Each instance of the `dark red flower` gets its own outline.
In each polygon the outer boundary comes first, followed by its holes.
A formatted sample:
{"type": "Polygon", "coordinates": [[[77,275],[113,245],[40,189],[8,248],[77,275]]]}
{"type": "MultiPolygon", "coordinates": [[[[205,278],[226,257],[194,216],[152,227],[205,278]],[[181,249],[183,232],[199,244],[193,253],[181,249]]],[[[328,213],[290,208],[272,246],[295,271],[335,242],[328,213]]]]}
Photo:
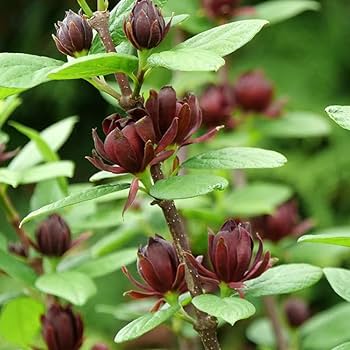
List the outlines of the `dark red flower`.
{"type": "Polygon", "coordinates": [[[124,31],[126,36],[136,49],[140,50],[153,48],[159,45],[169,31],[171,21],[165,25],[165,21],[158,7],[150,0],[137,0],[132,10],[128,19],[124,23],[124,31]]]}
{"type": "Polygon", "coordinates": [[[130,118],[123,118],[117,115],[113,115],[103,120],[103,127],[106,137],[104,143],[98,136],[96,129],[93,130],[93,136],[95,147],[93,153],[93,157],[86,157],[89,161],[99,169],[118,174],[127,173],[137,174],[141,173],[149,166],[157,163],[169,157],[173,152],[156,153],[154,146],[155,140],[155,135],[151,118],[146,116],[136,122],[130,118]]]}
{"type": "Polygon", "coordinates": [[[77,350],[81,347],[83,340],[83,323],[80,315],[73,313],[71,307],[64,307],[58,304],[51,305],[46,314],[41,317],[42,329],[43,337],[48,348],[48,350],[77,350]]]}
{"type": "Polygon", "coordinates": [[[272,101],[274,94],[274,88],[271,82],[266,79],[265,75],[262,71],[258,70],[254,70],[246,73],[240,76],[237,81],[234,88],[236,101],[239,107],[246,111],[263,112],[267,109],[272,101]]]}
{"type": "Polygon", "coordinates": [[[157,149],[162,150],[172,144],[180,146],[203,141],[215,134],[218,129],[215,128],[205,135],[196,139],[191,139],[191,136],[200,128],[202,121],[202,113],[197,99],[194,95],[190,95],[182,100],[177,100],[175,91],[172,87],[166,86],[161,89],[158,94],[155,90],[150,90],[150,96],[146,103],[146,110],[150,117],[153,123],[155,134],[155,139],[158,146],[157,149]]]}
{"type": "Polygon", "coordinates": [[[56,45],[57,49],[62,53],[66,55],[75,57],[80,55],[85,52],[87,53],[91,46],[93,35],[92,29],[85,18],[81,12],[78,14],[70,10],[66,12],[65,17],[63,21],[58,21],[55,25],[56,35],[52,35],[56,45]]]}
{"type": "Polygon", "coordinates": [[[190,255],[188,256],[193,265],[196,267],[204,282],[218,286],[221,282],[225,282],[229,287],[238,290],[243,287],[245,281],[258,277],[271,266],[270,255],[269,251],[263,254],[263,244],[261,238],[257,235],[259,245],[258,250],[255,256],[253,251],[254,243],[250,230],[250,223],[237,223],[233,220],[228,220],[222,227],[217,234],[209,233],[209,256],[212,266],[212,271],[207,269],[190,255]]]}
{"type": "Polygon", "coordinates": [[[208,15],[209,16],[215,18],[231,18],[233,15],[240,2],[240,0],[202,0],[202,4],[208,15]]]}
{"type": "Polygon", "coordinates": [[[67,224],[62,217],[56,214],[54,214],[40,224],[36,232],[36,247],[38,251],[47,256],[54,256],[59,257],[66,253],[72,246],[71,234],[70,229],[67,224]]]}
{"type": "Polygon", "coordinates": [[[6,145],[4,144],[0,144],[0,164],[12,158],[18,153],[18,149],[9,152],[5,152],[6,148],[6,145]]]}
{"type": "Polygon", "coordinates": [[[289,298],[286,302],[284,306],[284,308],[287,318],[287,320],[291,327],[298,327],[302,325],[306,320],[310,318],[311,314],[309,307],[306,302],[302,299],[298,298],[289,298]]]}
{"type": "Polygon", "coordinates": [[[202,111],[203,117],[203,125],[208,127],[212,127],[224,125],[229,128],[231,128],[235,125],[232,117],[232,113],[235,107],[234,95],[233,88],[228,85],[211,85],[205,90],[200,99],[200,106],[202,111]]]}
{"type": "Polygon", "coordinates": [[[253,229],[258,232],[264,238],[272,241],[277,242],[284,238],[288,236],[299,236],[303,234],[313,226],[310,220],[301,221],[298,212],[298,206],[296,200],[291,200],[279,206],[276,210],[272,215],[266,215],[255,218],[251,220],[253,229]]]}
{"type": "Polygon", "coordinates": [[[137,299],[140,298],[157,297],[162,301],[164,296],[169,292],[182,293],[186,291],[187,287],[185,281],[185,265],[179,263],[174,246],[157,234],[154,238],[149,238],[148,244],[144,247],[139,249],[138,254],[138,260],[137,265],[139,274],[146,283],[142,284],[134,279],[128,271],[126,267],[123,267],[123,272],[134,285],[141,289],[141,291],[130,291],[125,294],[137,299]]]}

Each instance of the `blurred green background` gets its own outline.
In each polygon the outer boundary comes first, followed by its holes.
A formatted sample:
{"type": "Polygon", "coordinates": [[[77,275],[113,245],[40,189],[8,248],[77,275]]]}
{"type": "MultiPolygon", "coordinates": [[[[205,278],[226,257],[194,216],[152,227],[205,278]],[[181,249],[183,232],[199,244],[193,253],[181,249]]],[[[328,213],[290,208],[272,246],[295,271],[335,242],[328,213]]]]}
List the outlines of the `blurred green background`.
{"type": "MultiPolygon", "coordinates": [[[[304,13],[287,21],[266,28],[250,43],[232,56],[231,73],[232,78],[247,69],[264,68],[268,77],[275,82],[278,95],[288,97],[288,109],[307,110],[319,113],[327,120],[324,107],[334,104],[350,104],[350,62],[349,57],[350,39],[350,0],[320,0],[321,11],[304,13]]],[[[263,140],[262,146],[284,153],[289,160],[287,166],[277,170],[259,171],[250,175],[257,179],[287,183],[295,190],[300,201],[303,216],[314,218],[318,228],[350,225],[350,159],[348,155],[350,146],[350,134],[329,122],[333,131],[328,138],[263,140]]],[[[73,134],[60,153],[63,159],[72,159],[77,163],[75,181],[85,181],[96,171],[84,158],[92,149],[91,128],[99,125],[102,119],[112,111],[111,106],[90,86],[82,81],[52,82],[38,87],[22,94],[23,102],[11,118],[39,130],[67,116],[78,114],[80,121],[73,134]]],[[[54,30],[53,23],[63,18],[65,9],[77,9],[76,1],[15,0],[0,2],[0,52],[22,52],[54,57],[62,59],[62,55],[57,51],[51,36],[54,30]]],[[[99,281],[98,300],[93,298],[85,312],[89,315],[87,323],[96,327],[111,340],[120,323],[102,315],[96,315],[93,309],[94,302],[111,303],[119,301],[124,287],[123,279],[114,274],[99,281]]],[[[4,130],[11,135],[10,149],[22,144],[27,140],[7,126],[4,130]]],[[[28,197],[28,189],[21,189],[17,191],[17,202],[24,215],[28,206],[19,199],[28,197]]],[[[327,294],[329,290],[325,283],[319,290],[327,294]]],[[[258,3],[260,1],[243,1],[245,5],[258,3]]],[[[110,7],[118,2],[110,0],[110,7]]],[[[316,292],[312,299],[319,298],[316,292]]]]}

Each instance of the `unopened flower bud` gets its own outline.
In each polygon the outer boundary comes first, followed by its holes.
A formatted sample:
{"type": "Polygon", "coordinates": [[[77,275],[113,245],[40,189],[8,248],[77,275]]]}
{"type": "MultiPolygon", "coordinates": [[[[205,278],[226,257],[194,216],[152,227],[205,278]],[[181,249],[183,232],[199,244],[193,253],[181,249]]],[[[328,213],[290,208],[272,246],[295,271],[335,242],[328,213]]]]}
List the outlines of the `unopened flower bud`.
{"type": "Polygon", "coordinates": [[[308,306],[305,301],[299,298],[291,298],[289,299],[288,299],[284,306],[284,308],[287,318],[289,324],[293,327],[298,327],[302,325],[306,320],[310,318],[310,310],[308,306]]]}
{"type": "Polygon", "coordinates": [[[18,242],[10,242],[8,245],[8,251],[13,254],[22,257],[27,257],[27,252],[25,248],[22,243],[18,242]]]}
{"type": "Polygon", "coordinates": [[[273,98],[274,93],[274,89],[272,83],[267,79],[262,71],[257,70],[255,71],[251,71],[240,76],[235,85],[235,98],[237,103],[239,107],[246,111],[260,112],[261,114],[269,106],[273,98]]]}
{"type": "Polygon", "coordinates": [[[56,35],[52,35],[56,45],[57,49],[62,53],[69,56],[75,57],[83,55],[87,53],[90,48],[92,43],[93,33],[92,29],[85,18],[81,12],[78,14],[70,10],[66,12],[66,15],[63,21],[58,21],[55,25],[56,35]]]}
{"type": "Polygon", "coordinates": [[[81,347],[83,340],[83,323],[80,315],[74,313],[70,307],[64,307],[58,304],[51,305],[46,314],[41,317],[42,329],[43,337],[48,348],[48,350],[77,350],[81,347]]]}
{"type": "Polygon", "coordinates": [[[91,349],[92,350],[109,350],[108,346],[102,343],[97,343],[99,344],[95,344],[91,349]]]}
{"type": "Polygon", "coordinates": [[[72,241],[71,240],[71,233],[69,228],[63,218],[58,215],[52,215],[46,220],[40,224],[36,232],[37,248],[43,255],[50,256],[54,256],[58,257],[63,255],[67,250],[71,248],[72,241]]]}
{"type": "Polygon", "coordinates": [[[218,18],[230,18],[234,15],[234,10],[239,6],[240,0],[202,0],[202,4],[209,17],[218,18]]]}
{"type": "Polygon", "coordinates": [[[132,10],[128,19],[124,23],[124,31],[126,36],[136,49],[140,50],[153,48],[159,45],[166,35],[170,27],[170,21],[167,25],[158,7],[150,0],[137,0],[132,10]]]}
{"type": "Polygon", "coordinates": [[[200,99],[200,106],[202,110],[203,118],[203,124],[208,127],[219,126],[224,125],[229,128],[232,128],[234,123],[233,122],[232,113],[235,106],[234,95],[233,88],[228,85],[212,85],[207,88],[202,95],[200,99]]]}
{"type": "Polygon", "coordinates": [[[9,152],[5,152],[6,148],[6,145],[4,144],[0,144],[0,164],[14,157],[18,152],[18,150],[11,151],[9,152]]]}

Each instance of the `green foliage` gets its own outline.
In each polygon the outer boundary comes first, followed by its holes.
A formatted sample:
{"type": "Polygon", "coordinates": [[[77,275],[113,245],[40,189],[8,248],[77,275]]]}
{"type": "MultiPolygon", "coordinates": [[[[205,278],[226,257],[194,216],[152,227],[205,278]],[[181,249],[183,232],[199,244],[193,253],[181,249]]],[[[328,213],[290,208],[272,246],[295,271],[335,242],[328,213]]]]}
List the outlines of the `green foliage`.
{"type": "MultiPolygon", "coordinates": [[[[337,245],[348,247],[350,247],[350,228],[343,228],[345,229],[336,228],[334,233],[326,233],[307,235],[303,236],[299,238],[298,242],[304,242],[319,243],[337,245]]],[[[331,228],[329,231],[332,232],[331,228]]]]}
{"type": "Polygon", "coordinates": [[[350,342],[349,342],[342,344],[332,349],[333,350],[350,350],[350,342]]]}
{"type": "Polygon", "coordinates": [[[8,302],[2,309],[0,317],[0,334],[4,339],[12,344],[26,348],[33,344],[35,339],[39,332],[40,328],[40,317],[44,312],[44,305],[36,300],[28,297],[21,297],[8,302]]]}
{"type": "Polygon", "coordinates": [[[217,176],[207,174],[209,175],[192,175],[176,176],[156,182],[150,189],[150,193],[154,198],[161,199],[171,200],[176,199],[181,199],[190,198],[207,194],[216,190],[223,191],[228,185],[228,181],[224,178],[217,176]]]}
{"type": "Polygon", "coordinates": [[[64,271],[62,272],[53,273],[49,274],[45,274],[39,277],[36,281],[35,286],[41,291],[45,293],[53,295],[64,299],[75,305],[84,305],[87,301],[90,298],[97,292],[96,287],[94,283],[91,278],[84,274],[76,271],[64,271]]]}
{"type": "Polygon", "coordinates": [[[206,294],[195,297],[192,301],[192,304],[198,309],[211,315],[222,319],[227,322],[233,326],[237,321],[251,317],[255,312],[255,307],[251,303],[244,299],[234,297],[220,298],[214,295],[206,294]]]}
{"type": "Polygon", "coordinates": [[[166,307],[154,313],[147,313],[139,318],[133,321],[119,331],[116,336],[114,340],[116,343],[120,343],[132,340],[137,338],[155,328],[166,321],[176,313],[180,309],[180,305],[175,305],[170,307],[166,307]]]}
{"type": "Polygon", "coordinates": [[[350,130],[350,106],[330,106],[326,108],[326,111],[331,119],[332,119],[339,125],[343,128],[349,130],[350,130]]]}
{"type": "Polygon", "coordinates": [[[323,270],[325,275],[328,281],[335,292],[344,299],[349,302],[350,302],[350,271],[345,269],[339,268],[326,268],[324,269],[323,270]]]}
{"type": "Polygon", "coordinates": [[[47,74],[52,70],[63,64],[63,62],[46,57],[17,53],[0,53],[0,99],[4,98],[8,96],[17,94],[47,81],[47,74]]]}
{"type": "Polygon", "coordinates": [[[199,169],[241,169],[264,168],[270,168],[279,167],[285,164],[287,160],[284,156],[276,152],[257,148],[243,147],[229,147],[223,149],[207,152],[193,157],[184,162],[182,166],[186,168],[199,169]]]}
{"type": "Polygon", "coordinates": [[[129,74],[133,73],[138,68],[138,59],[134,56],[118,53],[100,53],[102,54],[89,55],[72,60],[52,71],[48,74],[48,78],[52,80],[84,79],[111,74],[117,72],[121,72],[129,74]]]}
{"type": "Polygon", "coordinates": [[[108,194],[128,188],[130,184],[117,184],[113,185],[103,185],[94,187],[87,190],[69,195],[69,196],[50,204],[44,206],[34,211],[29,214],[22,220],[21,225],[22,225],[36,217],[42,215],[47,215],[65,207],[75,205],[83,202],[88,201],[104,196],[108,194]]]}
{"type": "Polygon", "coordinates": [[[304,289],[313,285],[319,281],[323,275],[322,269],[321,268],[306,264],[284,264],[267,270],[264,274],[257,278],[245,282],[244,293],[250,296],[256,296],[254,297],[262,296],[283,294],[292,293],[304,289]]]}
{"type": "MultiPolygon", "coordinates": [[[[22,102],[17,96],[11,96],[3,100],[0,99],[0,130],[6,121],[16,109],[22,102]]],[[[4,142],[1,139],[0,140],[0,142],[4,142]]]]}

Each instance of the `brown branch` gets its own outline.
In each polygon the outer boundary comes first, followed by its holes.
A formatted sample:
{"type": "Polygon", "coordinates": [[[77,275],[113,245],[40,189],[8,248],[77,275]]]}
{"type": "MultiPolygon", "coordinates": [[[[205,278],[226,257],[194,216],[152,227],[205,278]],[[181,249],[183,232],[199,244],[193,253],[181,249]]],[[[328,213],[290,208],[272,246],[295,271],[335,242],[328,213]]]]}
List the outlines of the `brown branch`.
{"type": "MultiPolygon", "coordinates": [[[[185,264],[186,270],[186,282],[192,297],[200,295],[203,293],[201,282],[197,270],[190,264],[186,258],[186,252],[190,252],[189,245],[183,222],[176,208],[174,201],[166,200],[162,200],[156,202],[162,210],[173,239],[176,251],[179,258],[180,262],[185,264]]],[[[220,350],[220,345],[217,338],[217,323],[216,319],[205,313],[195,308],[195,310],[197,321],[195,327],[203,344],[205,350],[220,350]]],[[[151,172],[154,182],[156,182],[164,178],[164,177],[159,164],[151,167],[151,172]]]]}
{"type": "Polygon", "coordinates": [[[277,348],[279,350],[288,350],[288,346],[287,341],[283,333],[283,329],[282,329],[280,320],[278,316],[278,312],[275,297],[271,296],[267,296],[263,298],[263,301],[265,306],[266,312],[271,322],[275,337],[277,348]]]}
{"type": "MultiPolygon", "coordinates": [[[[109,29],[109,11],[97,11],[88,21],[92,28],[94,28],[98,33],[105,48],[106,52],[117,52],[111,36],[109,29]]],[[[117,82],[120,88],[122,95],[120,102],[122,107],[130,108],[132,90],[129,83],[128,77],[123,73],[116,73],[115,76],[117,82]]]]}

